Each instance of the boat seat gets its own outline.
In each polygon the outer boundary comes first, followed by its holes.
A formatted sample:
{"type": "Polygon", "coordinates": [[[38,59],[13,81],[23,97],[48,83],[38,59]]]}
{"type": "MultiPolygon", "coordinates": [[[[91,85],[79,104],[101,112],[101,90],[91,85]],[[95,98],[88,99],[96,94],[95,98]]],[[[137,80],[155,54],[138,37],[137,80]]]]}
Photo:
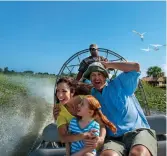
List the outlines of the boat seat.
{"type": "Polygon", "coordinates": [[[54,149],[50,148],[52,149],[41,148],[39,149],[38,149],[34,151],[29,155],[32,156],[65,156],[66,152],[66,149],[64,148],[60,148],[54,149]]]}
{"type": "Polygon", "coordinates": [[[157,135],[165,135],[166,133],[166,116],[164,115],[159,115],[155,116],[146,116],[146,117],[151,128],[152,129],[154,129],[155,130],[157,135]]]}
{"type": "Polygon", "coordinates": [[[158,152],[157,156],[166,156],[166,144],[167,146],[166,142],[167,144],[166,140],[164,141],[158,141],[158,147],[157,154],[158,152]]]}
{"type": "Polygon", "coordinates": [[[60,138],[58,134],[58,130],[56,124],[54,123],[52,123],[50,124],[44,128],[42,135],[42,140],[46,141],[47,142],[60,142],[60,138]]]}

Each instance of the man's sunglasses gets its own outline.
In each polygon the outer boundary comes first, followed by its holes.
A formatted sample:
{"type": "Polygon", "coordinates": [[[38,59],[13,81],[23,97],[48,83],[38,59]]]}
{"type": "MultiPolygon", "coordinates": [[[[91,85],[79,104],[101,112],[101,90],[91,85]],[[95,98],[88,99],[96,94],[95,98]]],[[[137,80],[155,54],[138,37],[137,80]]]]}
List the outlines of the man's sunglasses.
{"type": "Polygon", "coordinates": [[[94,48],[89,48],[90,51],[96,51],[98,49],[94,48]]]}

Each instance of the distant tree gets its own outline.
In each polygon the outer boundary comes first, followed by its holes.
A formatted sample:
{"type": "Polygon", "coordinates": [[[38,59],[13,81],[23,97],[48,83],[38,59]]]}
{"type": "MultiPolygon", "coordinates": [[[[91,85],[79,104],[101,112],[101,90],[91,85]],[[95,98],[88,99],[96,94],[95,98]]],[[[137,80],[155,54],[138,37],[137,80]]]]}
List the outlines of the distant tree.
{"type": "Polygon", "coordinates": [[[2,70],[4,69],[0,68],[0,73],[4,71],[2,70]]]}
{"type": "Polygon", "coordinates": [[[5,75],[7,73],[9,73],[8,67],[5,67],[4,70],[5,75]]]}
{"type": "Polygon", "coordinates": [[[160,75],[160,77],[165,77],[165,72],[162,72],[160,75]]]}
{"type": "Polygon", "coordinates": [[[22,73],[33,74],[35,73],[32,71],[26,70],[28,71],[25,71],[22,73]]]}
{"type": "Polygon", "coordinates": [[[12,74],[17,72],[13,71],[15,70],[11,70],[10,73],[12,73],[12,74]]]}
{"type": "Polygon", "coordinates": [[[162,75],[162,69],[161,68],[157,66],[152,66],[154,67],[149,67],[147,71],[147,76],[150,76],[158,78],[159,77],[162,75]]]}
{"type": "Polygon", "coordinates": [[[61,76],[65,77],[66,76],[70,76],[66,73],[61,73],[61,76]]]}
{"type": "Polygon", "coordinates": [[[52,76],[57,76],[54,74],[49,74],[52,76]]]}
{"type": "Polygon", "coordinates": [[[37,75],[43,75],[43,73],[39,72],[37,73],[35,74],[37,75]]]}
{"type": "Polygon", "coordinates": [[[78,76],[77,75],[76,73],[71,73],[67,76],[74,77],[78,76]]]}

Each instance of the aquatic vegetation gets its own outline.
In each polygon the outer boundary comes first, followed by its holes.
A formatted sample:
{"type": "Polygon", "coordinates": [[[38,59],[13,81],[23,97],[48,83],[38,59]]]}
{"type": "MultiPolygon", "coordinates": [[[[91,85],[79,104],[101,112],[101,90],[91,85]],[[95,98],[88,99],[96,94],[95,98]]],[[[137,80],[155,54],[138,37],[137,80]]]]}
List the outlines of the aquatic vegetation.
{"type": "MultiPolygon", "coordinates": [[[[166,90],[165,88],[155,87],[152,86],[145,82],[142,82],[143,86],[146,96],[148,104],[150,109],[153,110],[161,112],[166,112],[166,90]]],[[[137,89],[136,93],[135,93],[140,103],[142,103],[142,98],[140,92],[139,94],[139,89],[137,89]]]]}
{"type": "Polygon", "coordinates": [[[8,76],[3,74],[0,74],[0,105],[5,104],[6,104],[14,98],[14,96],[20,95],[21,96],[25,96],[27,95],[27,91],[26,87],[23,83],[15,82],[12,81],[11,77],[8,76]]]}

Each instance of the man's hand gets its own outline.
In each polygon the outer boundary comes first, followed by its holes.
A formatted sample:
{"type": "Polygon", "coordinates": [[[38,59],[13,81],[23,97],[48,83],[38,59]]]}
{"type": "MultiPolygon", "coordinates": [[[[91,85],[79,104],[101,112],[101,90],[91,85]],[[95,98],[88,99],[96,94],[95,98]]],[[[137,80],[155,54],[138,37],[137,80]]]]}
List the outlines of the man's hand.
{"type": "Polygon", "coordinates": [[[106,62],[108,62],[108,59],[106,58],[103,60],[106,62]]]}
{"type": "Polygon", "coordinates": [[[59,104],[55,104],[53,108],[53,115],[55,120],[57,120],[57,118],[60,112],[60,109],[59,104]]]}
{"type": "Polygon", "coordinates": [[[102,61],[100,62],[107,70],[108,66],[107,68],[108,61],[102,61]]]}
{"type": "Polygon", "coordinates": [[[111,71],[115,69],[108,66],[109,62],[110,61],[101,61],[100,63],[107,69],[111,71]]]}

